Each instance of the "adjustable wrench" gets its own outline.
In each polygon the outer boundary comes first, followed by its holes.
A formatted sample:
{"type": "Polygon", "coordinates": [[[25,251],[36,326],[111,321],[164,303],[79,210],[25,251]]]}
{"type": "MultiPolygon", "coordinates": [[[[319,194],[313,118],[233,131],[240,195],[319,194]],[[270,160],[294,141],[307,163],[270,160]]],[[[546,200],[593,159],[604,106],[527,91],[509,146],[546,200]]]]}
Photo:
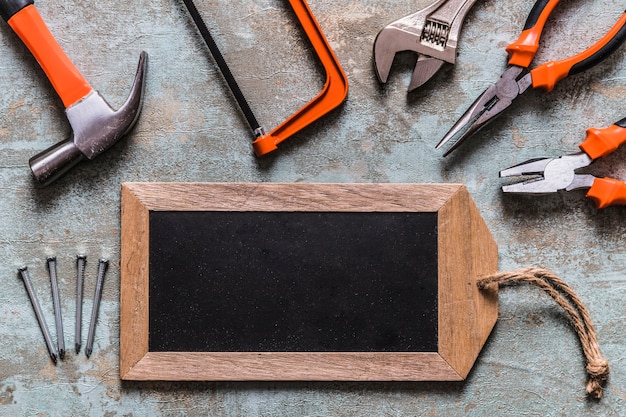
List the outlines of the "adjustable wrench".
{"type": "Polygon", "coordinates": [[[388,25],[379,32],[374,43],[374,58],[377,77],[381,83],[386,83],[396,54],[402,51],[413,51],[418,53],[418,60],[408,90],[412,91],[425,83],[440,69],[444,62],[455,64],[457,42],[465,16],[476,0],[439,0],[422,10],[393,22],[388,25]]]}

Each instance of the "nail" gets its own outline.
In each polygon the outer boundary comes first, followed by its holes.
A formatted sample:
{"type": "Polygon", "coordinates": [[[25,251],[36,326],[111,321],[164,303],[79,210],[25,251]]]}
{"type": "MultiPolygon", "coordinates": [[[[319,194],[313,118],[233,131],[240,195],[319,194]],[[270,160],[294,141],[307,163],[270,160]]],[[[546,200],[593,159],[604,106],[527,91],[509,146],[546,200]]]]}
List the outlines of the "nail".
{"type": "Polygon", "coordinates": [[[63,331],[63,327],[59,294],[56,270],[56,257],[47,257],[47,265],[50,277],[53,300],[55,320],[57,336],[57,341],[59,353],[59,358],[63,361],[65,354],[65,347],[63,331]]]}
{"type": "Polygon", "coordinates": [[[18,270],[23,282],[40,327],[45,340],[50,357],[55,365],[57,364],[57,353],[54,346],[44,317],[34,290],[32,284],[28,270],[25,265],[18,270]]]}
{"type": "Polygon", "coordinates": [[[83,296],[83,289],[86,259],[86,255],[77,255],[77,272],[76,295],[76,304],[75,327],[75,350],[76,354],[80,353],[82,336],[82,318],[83,296]]]}
{"type": "Polygon", "coordinates": [[[96,323],[101,299],[104,276],[108,267],[109,260],[101,259],[99,261],[97,280],[94,296],[91,320],[89,328],[86,349],[86,355],[88,358],[91,356],[93,349],[94,336],[96,323]]]}

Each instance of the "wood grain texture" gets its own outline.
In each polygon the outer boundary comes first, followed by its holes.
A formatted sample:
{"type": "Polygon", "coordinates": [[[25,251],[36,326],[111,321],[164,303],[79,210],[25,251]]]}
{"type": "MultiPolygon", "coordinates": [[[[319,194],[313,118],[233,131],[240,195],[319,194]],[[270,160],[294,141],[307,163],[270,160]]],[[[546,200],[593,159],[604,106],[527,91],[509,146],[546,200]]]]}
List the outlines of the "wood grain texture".
{"type": "Polygon", "coordinates": [[[475,285],[477,275],[492,273],[497,269],[497,247],[464,186],[459,184],[306,184],[128,183],[123,185],[122,196],[121,347],[121,378],[127,380],[399,380],[457,381],[466,377],[497,318],[497,292],[493,292],[479,293],[475,285]],[[439,351],[410,353],[276,352],[269,353],[219,352],[148,352],[148,290],[149,270],[148,247],[149,211],[178,211],[320,211],[439,212],[439,351]]]}
{"type": "Polygon", "coordinates": [[[297,184],[265,183],[127,183],[123,186],[136,195],[149,210],[175,210],[254,211],[401,211],[434,212],[439,210],[446,202],[463,185],[455,184],[324,184],[301,183],[297,184]]]}
{"type": "Polygon", "coordinates": [[[149,211],[139,198],[123,185],[122,190],[121,211],[121,260],[122,280],[123,284],[120,289],[120,349],[122,353],[120,357],[120,374],[124,375],[143,358],[148,351],[148,295],[149,261],[148,257],[149,249],[149,211]]]}
{"type": "Polygon", "coordinates": [[[497,320],[497,289],[479,292],[475,284],[477,277],[497,272],[497,246],[478,211],[467,190],[463,188],[456,193],[439,213],[439,311],[439,352],[464,379],[468,374],[497,320]]]}
{"type": "Polygon", "coordinates": [[[149,352],[122,378],[129,380],[183,380],[187,381],[222,380],[282,380],[303,381],[307,380],[332,381],[393,381],[414,380],[437,381],[459,381],[463,379],[438,353],[362,353],[313,352],[307,353],[285,352],[226,353],[222,352],[149,352]]]}

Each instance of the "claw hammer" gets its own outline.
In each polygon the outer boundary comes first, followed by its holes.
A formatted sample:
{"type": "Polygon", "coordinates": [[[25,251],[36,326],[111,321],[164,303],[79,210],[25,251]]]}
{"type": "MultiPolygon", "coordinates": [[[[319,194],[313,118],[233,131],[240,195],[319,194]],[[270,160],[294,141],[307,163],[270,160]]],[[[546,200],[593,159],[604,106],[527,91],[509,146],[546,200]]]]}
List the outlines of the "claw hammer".
{"type": "Polygon", "coordinates": [[[147,54],[142,51],[131,91],[126,101],[119,110],[113,110],[100,94],[92,88],[69,59],[51,33],[34,5],[34,0],[0,0],[0,14],[27,47],[41,66],[63,103],[73,132],[71,137],[56,144],[31,158],[29,164],[36,180],[42,186],[48,185],[82,160],[89,160],[93,159],[115,144],[133,127],[141,111],[147,66],[147,54]]]}

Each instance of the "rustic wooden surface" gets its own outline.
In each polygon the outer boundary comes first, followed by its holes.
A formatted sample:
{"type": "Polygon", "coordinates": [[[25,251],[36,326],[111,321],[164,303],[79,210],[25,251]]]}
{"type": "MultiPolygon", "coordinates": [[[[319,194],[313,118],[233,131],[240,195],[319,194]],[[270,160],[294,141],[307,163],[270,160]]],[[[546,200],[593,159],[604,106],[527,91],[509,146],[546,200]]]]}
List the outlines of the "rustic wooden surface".
{"type": "Polygon", "coordinates": [[[494,274],[498,269],[498,248],[470,196],[462,189],[454,195],[438,213],[439,253],[439,351],[444,359],[464,378],[469,374],[483,346],[491,332],[498,313],[498,292],[495,287],[480,292],[474,283],[474,278],[494,274]]]}
{"type": "MultiPolygon", "coordinates": [[[[542,197],[502,196],[497,171],[532,157],[573,153],[588,127],[604,127],[626,116],[626,51],[624,47],[598,67],[561,82],[551,94],[534,90],[450,158],[444,160],[433,146],[476,96],[499,77],[507,62],[503,48],[517,36],[533,2],[478,1],[468,15],[460,39],[456,66],[446,65],[428,84],[407,97],[406,91],[415,59],[410,53],[398,57],[387,86],[379,87],[372,66],[372,46],[376,33],[389,22],[425,7],[429,0],[355,1],[310,0],[310,5],[350,79],[348,101],[326,119],[281,146],[278,153],[260,161],[252,155],[250,133],[179,0],[81,2],[74,0],[40,0],[36,4],[53,33],[85,76],[115,108],[125,101],[141,49],[150,53],[144,114],[130,136],[97,160],[80,166],[48,189],[34,189],[27,164],[29,157],[71,134],[61,103],[36,63],[5,23],[0,24],[0,186],[2,190],[0,242],[2,287],[0,298],[0,415],[187,416],[295,416],[540,415],[626,415],[625,313],[626,213],[622,207],[598,211],[581,191],[542,197]],[[499,270],[536,266],[549,268],[568,281],[586,303],[597,327],[599,342],[613,370],[603,400],[595,402],[584,399],[584,364],[577,339],[562,312],[543,293],[525,287],[500,291],[498,324],[465,383],[120,383],[119,375],[120,183],[145,181],[288,182],[356,182],[465,183],[499,246],[499,270]],[[28,264],[49,325],[54,322],[44,258],[57,255],[67,342],[71,342],[75,295],[75,254],[88,254],[84,318],[89,319],[98,256],[110,258],[92,358],[69,352],[65,361],[54,367],[47,356],[43,340],[16,268],[28,264]]],[[[286,3],[273,0],[217,1],[197,1],[259,119],[269,130],[321,90],[322,77],[286,3]]],[[[602,35],[625,9],[621,2],[576,0],[560,4],[550,21],[537,62],[575,53],[602,35]]],[[[625,149],[595,163],[592,172],[626,179],[625,149]]]]}

